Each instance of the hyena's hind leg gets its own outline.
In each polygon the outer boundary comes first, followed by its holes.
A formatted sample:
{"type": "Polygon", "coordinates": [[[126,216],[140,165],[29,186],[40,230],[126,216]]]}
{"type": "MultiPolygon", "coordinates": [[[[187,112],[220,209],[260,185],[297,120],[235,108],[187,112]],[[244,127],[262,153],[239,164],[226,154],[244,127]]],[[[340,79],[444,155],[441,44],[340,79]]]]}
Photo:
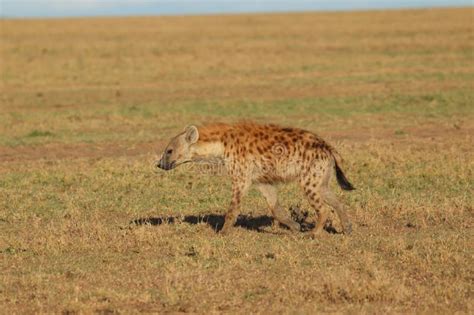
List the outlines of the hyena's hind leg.
{"type": "Polygon", "coordinates": [[[352,225],[347,215],[347,206],[340,202],[337,197],[330,189],[328,184],[324,185],[324,183],[321,188],[321,195],[325,203],[335,210],[340,220],[343,230],[343,234],[351,234],[352,230],[352,225]]]}
{"type": "Polygon", "coordinates": [[[320,189],[322,184],[322,174],[316,171],[312,171],[304,175],[301,179],[300,184],[311,206],[315,211],[317,215],[317,222],[312,234],[314,236],[318,235],[322,232],[324,227],[327,220],[328,215],[327,210],[322,207],[323,202],[322,197],[320,193],[320,189]]]}
{"type": "Polygon", "coordinates": [[[295,232],[296,231],[300,231],[300,226],[298,222],[293,221],[288,213],[282,209],[278,202],[277,190],[274,186],[267,184],[259,184],[257,187],[267,201],[267,204],[273,215],[275,220],[280,223],[288,227],[291,231],[295,232]]]}
{"type": "Polygon", "coordinates": [[[346,234],[351,234],[352,230],[352,225],[346,214],[347,210],[347,208],[343,203],[339,201],[336,195],[335,195],[329,188],[325,189],[321,192],[324,202],[328,205],[335,210],[340,220],[341,224],[343,228],[343,233],[346,234]]]}
{"type": "Polygon", "coordinates": [[[312,233],[315,236],[321,233],[325,226],[329,213],[327,208],[323,207],[323,202],[335,210],[341,222],[345,233],[350,233],[351,226],[346,215],[344,206],[338,201],[336,196],[332,192],[329,187],[329,181],[334,171],[335,163],[332,158],[323,156],[321,159],[314,160],[308,170],[302,177],[300,183],[310,204],[318,214],[318,218],[316,226],[312,233]]]}
{"type": "Polygon", "coordinates": [[[321,206],[325,203],[335,210],[339,218],[345,234],[350,234],[352,229],[351,224],[346,214],[346,207],[339,201],[334,193],[329,189],[329,182],[331,177],[334,172],[334,161],[330,159],[321,160],[315,161],[308,172],[302,177],[301,184],[311,206],[320,214],[315,228],[313,231],[313,236],[320,234],[323,230],[328,217],[328,210],[321,206]]]}
{"type": "Polygon", "coordinates": [[[338,216],[343,229],[343,234],[350,234],[352,231],[352,225],[347,215],[347,207],[343,203],[339,201],[336,195],[331,190],[329,186],[330,179],[334,173],[334,163],[335,162],[331,161],[328,168],[325,169],[320,189],[320,194],[324,203],[334,209],[338,216]]]}

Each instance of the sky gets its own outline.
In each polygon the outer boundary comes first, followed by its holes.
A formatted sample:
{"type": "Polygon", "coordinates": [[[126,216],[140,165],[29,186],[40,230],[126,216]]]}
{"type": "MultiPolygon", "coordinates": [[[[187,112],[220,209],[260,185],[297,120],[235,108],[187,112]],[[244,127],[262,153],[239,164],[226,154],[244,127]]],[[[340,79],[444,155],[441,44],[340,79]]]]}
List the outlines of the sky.
{"type": "Polygon", "coordinates": [[[474,6],[473,0],[347,0],[0,0],[0,16],[6,18],[39,17],[71,17],[94,16],[130,16],[153,15],[177,15],[231,13],[256,12],[274,12],[352,10],[411,8],[460,6],[474,6]]]}

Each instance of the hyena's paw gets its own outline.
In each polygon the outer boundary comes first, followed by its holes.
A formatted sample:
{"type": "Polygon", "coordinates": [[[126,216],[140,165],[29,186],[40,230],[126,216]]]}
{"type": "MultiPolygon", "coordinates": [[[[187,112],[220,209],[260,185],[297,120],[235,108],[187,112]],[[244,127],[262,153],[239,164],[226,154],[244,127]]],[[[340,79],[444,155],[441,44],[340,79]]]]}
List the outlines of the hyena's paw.
{"type": "Polygon", "coordinates": [[[222,229],[219,231],[218,232],[219,235],[228,235],[232,233],[235,229],[233,226],[225,225],[224,225],[222,229]]]}
{"type": "Polygon", "coordinates": [[[309,240],[321,239],[321,234],[317,234],[313,232],[307,232],[309,233],[304,233],[303,236],[304,239],[311,239],[309,240]]]}
{"type": "Polygon", "coordinates": [[[301,230],[301,226],[300,224],[289,219],[287,220],[279,220],[275,219],[273,222],[273,224],[272,228],[278,228],[282,226],[286,227],[292,232],[300,232],[301,230]]]}
{"type": "Polygon", "coordinates": [[[288,221],[290,222],[286,222],[285,225],[293,232],[299,232],[301,231],[301,227],[299,223],[292,221],[288,221]]]}
{"type": "Polygon", "coordinates": [[[348,235],[350,235],[352,232],[352,224],[349,222],[348,222],[344,224],[343,229],[343,234],[348,235]]]}
{"type": "Polygon", "coordinates": [[[327,237],[329,234],[322,228],[315,228],[310,232],[306,234],[308,238],[313,239],[321,239],[327,237]]]}

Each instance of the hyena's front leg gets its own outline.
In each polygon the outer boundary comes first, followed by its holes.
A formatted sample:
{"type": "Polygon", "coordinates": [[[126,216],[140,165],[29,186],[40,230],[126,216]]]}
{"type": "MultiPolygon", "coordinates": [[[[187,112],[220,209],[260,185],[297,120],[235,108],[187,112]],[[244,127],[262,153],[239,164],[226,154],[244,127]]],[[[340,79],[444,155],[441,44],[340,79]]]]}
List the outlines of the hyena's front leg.
{"type": "Polygon", "coordinates": [[[233,227],[239,214],[241,200],[247,192],[250,186],[251,182],[248,180],[241,178],[236,178],[233,180],[232,191],[232,199],[228,211],[225,216],[225,220],[224,225],[221,231],[222,235],[228,233],[233,227]]]}

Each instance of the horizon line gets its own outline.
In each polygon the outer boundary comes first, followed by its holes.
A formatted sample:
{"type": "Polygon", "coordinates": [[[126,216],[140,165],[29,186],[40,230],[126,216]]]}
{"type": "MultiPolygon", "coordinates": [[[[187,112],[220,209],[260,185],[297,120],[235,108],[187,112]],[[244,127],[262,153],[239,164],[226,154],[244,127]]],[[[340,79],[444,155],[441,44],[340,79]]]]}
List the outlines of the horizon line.
{"type": "Polygon", "coordinates": [[[51,20],[74,19],[79,19],[124,18],[135,18],[166,17],[177,17],[222,16],[253,15],[261,15],[268,14],[272,15],[283,14],[325,13],[362,12],[404,11],[434,10],[441,9],[474,9],[474,4],[469,6],[459,5],[406,6],[393,6],[366,8],[337,8],[301,10],[296,9],[294,10],[257,10],[227,11],[223,10],[220,12],[205,11],[199,12],[175,12],[177,13],[169,12],[145,14],[100,14],[70,15],[32,16],[28,15],[20,16],[6,16],[2,14],[0,16],[0,20],[51,20]]]}

